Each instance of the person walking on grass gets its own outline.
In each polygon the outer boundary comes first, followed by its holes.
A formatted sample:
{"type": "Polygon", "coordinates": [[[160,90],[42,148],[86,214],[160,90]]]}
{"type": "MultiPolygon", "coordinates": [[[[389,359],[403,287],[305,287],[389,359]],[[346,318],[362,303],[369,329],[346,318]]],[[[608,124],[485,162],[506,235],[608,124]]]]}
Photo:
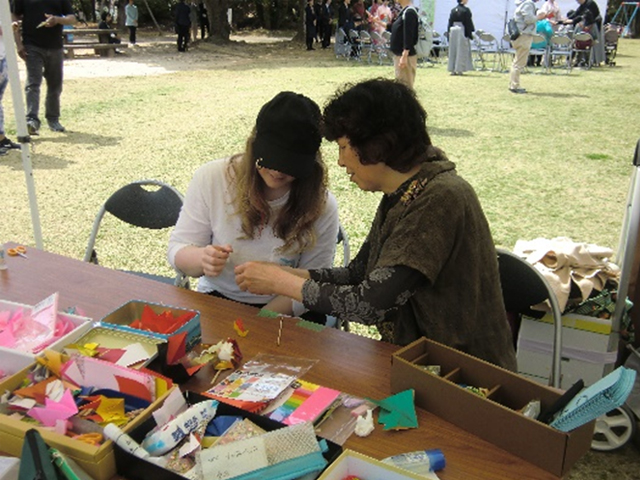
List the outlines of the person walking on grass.
{"type": "Polygon", "coordinates": [[[25,91],[27,112],[26,117],[28,134],[38,136],[41,123],[39,117],[40,93],[43,77],[47,85],[47,93],[45,102],[46,118],[49,128],[56,132],[64,132],[65,128],[60,123],[60,97],[63,86],[63,25],[73,25],[76,20],[70,0],[15,0],[12,4],[12,12],[14,21],[22,22],[22,35],[15,35],[17,53],[25,61],[26,73],[25,91]]]}
{"type": "Polygon", "coordinates": [[[0,26],[0,156],[6,155],[10,149],[20,149],[20,145],[13,142],[8,138],[6,137],[4,129],[4,113],[2,105],[2,101],[8,82],[8,71],[6,59],[6,53],[2,29],[0,26]]]}
{"type": "Polygon", "coordinates": [[[134,0],[129,0],[129,3],[125,7],[125,25],[129,30],[129,45],[132,46],[136,45],[136,32],[138,24],[138,11],[137,7],[134,3],[134,0]]]}
{"type": "Polygon", "coordinates": [[[536,13],[535,0],[515,0],[516,9],[514,15],[520,34],[516,39],[511,42],[514,49],[515,53],[510,72],[510,82],[509,89],[512,93],[519,94],[526,94],[526,89],[520,87],[520,75],[526,66],[536,26],[537,19],[544,18],[544,13],[536,13]]]}
{"type": "Polygon", "coordinates": [[[186,52],[188,47],[191,23],[190,16],[190,8],[185,2],[185,0],[181,0],[176,6],[175,13],[175,21],[177,37],[177,46],[178,52],[186,52]]]}
{"type": "Polygon", "coordinates": [[[390,46],[390,50],[394,55],[395,78],[409,87],[413,89],[417,68],[417,56],[415,48],[418,38],[418,27],[419,23],[418,12],[412,5],[411,0],[397,0],[397,3],[403,8],[392,24],[390,46]]]}
{"type": "Polygon", "coordinates": [[[316,27],[317,17],[314,9],[313,0],[307,0],[307,5],[305,9],[305,20],[306,42],[307,51],[315,50],[313,47],[313,43],[317,33],[316,27]]]}

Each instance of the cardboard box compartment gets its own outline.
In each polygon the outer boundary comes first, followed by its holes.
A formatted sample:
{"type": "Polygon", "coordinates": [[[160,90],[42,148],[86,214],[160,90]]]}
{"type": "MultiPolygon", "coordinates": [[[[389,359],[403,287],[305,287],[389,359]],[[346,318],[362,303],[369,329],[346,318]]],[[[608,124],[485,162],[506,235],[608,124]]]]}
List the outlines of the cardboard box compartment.
{"type": "Polygon", "coordinates": [[[346,449],[316,480],[342,480],[349,475],[354,475],[360,478],[368,480],[415,480],[424,479],[425,477],[398,468],[354,451],[346,449]]]}
{"type": "Polygon", "coordinates": [[[414,388],[416,405],[501,448],[560,477],[566,474],[574,463],[590,448],[595,422],[587,424],[569,433],[561,432],[535,420],[526,417],[519,412],[530,400],[539,399],[543,410],[548,408],[560,397],[561,393],[479,359],[425,338],[421,338],[392,354],[391,389],[394,393],[414,388]],[[488,397],[484,398],[458,385],[463,384],[489,389],[488,397]],[[441,365],[441,376],[430,373],[420,366],[441,365]]]}
{"type": "MultiPolygon", "coordinates": [[[[561,374],[560,387],[566,390],[581,378],[588,386],[613,371],[617,357],[618,334],[612,331],[611,320],[573,314],[562,315],[563,328],[562,333],[561,374]],[[615,345],[614,351],[609,351],[610,345],[615,345]]],[[[553,319],[551,315],[546,315],[540,319],[523,317],[518,336],[517,356],[519,373],[540,383],[547,385],[551,370],[554,332],[553,319]]]]}
{"type": "MultiPolygon", "coordinates": [[[[151,478],[155,480],[184,480],[184,477],[170,470],[158,466],[135,456],[115,445],[115,457],[118,474],[129,480],[147,480],[151,478]]],[[[216,416],[224,415],[237,416],[248,419],[263,429],[269,431],[285,427],[285,425],[266,417],[220,402],[216,412],[216,416]]],[[[151,417],[145,421],[137,424],[135,428],[127,433],[137,442],[141,443],[149,431],[156,427],[155,419],[151,417]]],[[[326,440],[329,449],[323,455],[330,465],[342,452],[342,447],[330,441],[326,440]]],[[[211,401],[211,398],[192,392],[184,392],[187,403],[191,405],[206,400],[211,401]]]]}
{"type": "MultiPolygon", "coordinates": [[[[113,444],[111,440],[107,440],[101,446],[94,446],[82,441],[73,439],[67,436],[58,434],[48,429],[25,422],[0,413],[0,450],[10,455],[20,456],[26,431],[32,428],[37,428],[45,441],[49,446],[59,449],[62,453],[67,455],[80,465],[95,480],[110,480],[116,473],[116,468],[113,444]]],[[[0,392],[13,391],[20,387],[23,380],[29,372],[33,365],[33,363],[14,375],[6,378],[0,382],[0,392]]],[[[146,409],[137,416],[122,429],[126,432],[130,431],[150,417],[152,412],[162,403],[171,390],[157,399],[146,409]]]]}
{"type": "Polygon", "coordinates": [[[9,349],[4,347],[0,347],[0,380],[15,374],[25,368],[33,364],[33,355],[15,350],[9,349]]]}
{"type": "MultiPolygon", "coordinates": [[[[71,314],[64,312],[58,312],[58,316],[64,318],[76,326],[73,330],[49,345],[45,348],[61,352],[64,346],[74,342],[82,335],[92,327],[92,319],[87,317],[71,314]]],[[[0,311],[6,311],[13,312],[19,309],[30,312],[33,310],[33,306],[4,300],[0,300],[0,311]]],[[[32,355],[32,361],[34,356],[33,352],[24,352],[32,355]]]]}
{"type": "Polygon", "coordinates": [[[125,331],[140,333],[162,339],[166,341],[173,335],[178,334],[183,332],[187,332],[186,342],[187,350],[191,349],[200,342],[201,337],[200,314],[198,311],[164,305],[137,300],[133,300],[126,303],[101,319],[101,324],[125,331]],[[159,315],[165,312],[169,312],[175,317],[183,315],[187,313],[193,313],[194,315],[189,321],[176,330],[168,334],[164,334],[136,329],[129,326],[133,321],[140,319],[145,306],[148,306],[155,313],[159,315]]]}

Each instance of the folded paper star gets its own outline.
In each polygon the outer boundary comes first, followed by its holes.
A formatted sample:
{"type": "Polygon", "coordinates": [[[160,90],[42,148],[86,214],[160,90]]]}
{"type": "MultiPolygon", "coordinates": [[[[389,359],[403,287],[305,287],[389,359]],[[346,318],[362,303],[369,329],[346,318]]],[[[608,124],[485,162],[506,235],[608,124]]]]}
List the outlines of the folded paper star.
{"type": "Polygon", "coordinates": [[[409,389],[382,400],[376,400],[368,399],[380,407],[380,411],[378,417],[378,422],[385,425],[383,430],[399,430],[411,428],[417,428],[418,424],[414,400],[415,393],[413,389],[409,389]]]}
{"type": "Polygon", "coordinates": [[[34,407],[27,412],[27,414],[39,421],[42,425],[50,427],[56,426],[57,422],[61,420],[65,420],[79,412],[76,405],[71,391],[66,389],[61,399],[57,402],[48,398],[45,399],[45,407],[34,407]]]}
{"type": "Polygon", "coordinates": [[[244,326],[243,321],[239,318],[235,320],[234,325],[234,329],[240,337],[246,337],[249,332],[244,326]]]}

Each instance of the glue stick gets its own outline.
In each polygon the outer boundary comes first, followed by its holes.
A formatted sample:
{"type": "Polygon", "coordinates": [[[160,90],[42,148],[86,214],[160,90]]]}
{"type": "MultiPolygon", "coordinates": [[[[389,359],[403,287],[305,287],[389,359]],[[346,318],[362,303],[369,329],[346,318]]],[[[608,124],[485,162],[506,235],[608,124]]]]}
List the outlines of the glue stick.
{"type": "Polygon", "coordinates": [[[0,270],[5,270],[8,268],[6,263],[5,256],[5,248],[4,244],[0,244],[0,270]]]}
{"type": "Polygon", "coordinates": [[[164,459],[156,458],[151,457],[149,453],[127,434],[122,431],[118,426],[112,423],[109,423],[104,427],[103,432],[106,437],[110,439],[121,448],[127,452],[139,458],[147,460],[162,466],[165,464],[164,459]]]}
{"type": "Polygon", "coordinates": [[[425,474],[443,469],[445,466],[445,458],[443,452],[439,449],[431,449],[405,453],[400,454],[383,459],[382,462],[419,474],[425,474]]]}
{"type": "Polygon", "coordinates": [[[158,429],[151,432],[147,436],[142,443],[142,447],[153,456],[159,456],[164,454],[172,449],[184,438],[201,425],[206,425],[214,418],[217,410],[218,402],[215,400],[207,400],[195,404],[168,423],[158,429]]]}

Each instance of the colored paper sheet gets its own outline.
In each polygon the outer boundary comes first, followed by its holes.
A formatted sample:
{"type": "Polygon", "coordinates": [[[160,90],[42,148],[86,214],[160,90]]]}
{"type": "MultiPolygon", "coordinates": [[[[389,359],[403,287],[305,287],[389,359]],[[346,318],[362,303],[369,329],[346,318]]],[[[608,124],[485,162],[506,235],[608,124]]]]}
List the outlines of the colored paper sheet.
{"type": "Polygon", "coordinates": [[[45,407],[34,407],[27,412],[27,414],[39,421],[43,426],[54,427],[58,421],[65,420],[79,412],[76,405],[71,391],[67,389],[59,402],[57,402],[48,398],[45,399],[45,407]]]}
{"type": "Polygon", "coordinates": [[[379,401],[368,399],[380,407],[378,419],[379,423],[384,424],[384,430],[396,430],[412,428],[418,428],[418,423],[414,400],[415,393],[413,389],[409,389],[379,401]]]}

